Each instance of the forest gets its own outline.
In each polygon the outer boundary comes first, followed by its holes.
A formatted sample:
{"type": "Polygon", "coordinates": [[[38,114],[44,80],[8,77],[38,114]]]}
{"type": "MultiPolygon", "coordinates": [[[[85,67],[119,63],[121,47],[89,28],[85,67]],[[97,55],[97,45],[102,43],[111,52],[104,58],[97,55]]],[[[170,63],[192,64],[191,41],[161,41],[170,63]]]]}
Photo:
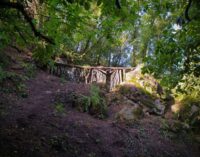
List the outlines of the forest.
{"type": "Polygon", "coordinates": [[[194,0],[0,0],[0,157],[200,157],[200,0],[194,0]]]}

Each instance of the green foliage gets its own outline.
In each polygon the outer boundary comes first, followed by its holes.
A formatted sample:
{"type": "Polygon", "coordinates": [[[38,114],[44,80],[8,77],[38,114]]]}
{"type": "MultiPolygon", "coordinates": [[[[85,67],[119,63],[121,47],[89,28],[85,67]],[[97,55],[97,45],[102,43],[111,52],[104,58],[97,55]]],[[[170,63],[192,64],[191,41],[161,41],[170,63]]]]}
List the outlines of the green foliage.
{"type": "Polygon", "coordinates": [[[64,104],[60,103],[55,103],[55,109],[57,113],[63,113],[65,110],[64,104]]]}
{"type": "Polygon", "coordinates": [[[100,91],[99,87],[98,87],[94,85],[91,86],[90,95],[91,103],[94,109],[98,107],[98,106],[101,102],[102,101],[103,101],[100,94],[100,91]]]}
{"type": "MultiPolygon", "coordinates": [[[[4,8],[1,10],[0,33],[0,48],[4,47],[9,44],[14,44],[27,47],[31,45],[35,46],[34,51],[34,57],[42,66],[50,64],[56,58],[64,55],[68,62],[77,64],[106,65],[123,66],[128,64],[128,60],[131,57],[130,65],[135,65],[142,62],[144,58],[148,58],[143,62],[147,63],[148,71],[155,74],[155,76],[165,79],[163,84],[173,86],[177,83],[179,78],[174,79],[168,78],[172,75],[174,77],[181,74],[182,68],[179,69],[179,64],[183,65],[183,58],[187,56],[194,59],[194,51],[200,51],[197,48],[199,44],[199,20],[198,16],[199,10],[198,2],[194,2],[190,10],[190,15],[193,20],[188,25],[184,25],[184,28],[179,31],[174,30],[175,20],[180,17],[183,12],[186,5],[184,1],[179,2],[172,0],[157,1],[157,0],[139,2],[135,1],[121,0],[118,7],[115,0],[89,0],[57,1],[59,0],[49,1],[30,2],[28,3],[37,9],[27,10],[28,13],[34,11],[34,15],[31,15],[34,26],[38,33],[35,33],[38,38],[33,38],[33,32],[25,19],[19,13],[17,9],[4,8]],[[51,45],[44,40],[39,40],[39,33],[46,35],[54,40],[55,45],[51,45]],[[171,83],[170,80],[176,80],[171,83]]],[[[25,6],[27,1],[16,1],[25,6]]],[[[199,66],[196,64],[194,68],[197,73],[199,66]]],[[[191,68],[185,68],[186,71],[191,68]]]]}
{"type": "Polygon", "coordinates": [[[100,118],[104,118],[107,114],[107,107],[104,97],[103,99],[103,95],[102,95],[100,90],[99,87],[98,87],[94,85],[92,85],[90,93],[91,106],[92,108],[91,107],[92,112],[98,113],[98,117],[100,118]]]}
{"type": "Polygon", "coordinates": [[[190,75],[185,75],[181,81],[176,87],[173,91],[175,96],[176,96],[176,101],[178,101],[180,103],[178,112],[176,113],[178,118],[182,121],[188,124],[191,128],[196,129],[200,128],[199,127],[198,125],[200,122],[200,78],[198,77],[196,77],[192,74],[188,74],[190,75]]]}
{"type": "Polygon", "coordinates": [[[5,68],[9,65],[10,61],[9,57],[4,53],[2,51],[0,46],[0,66],[1,68],[5,68]]]}
{"type": "Polygon", "coordinates": [[[134,84],[137,88],[139,90],[143,92],[141,93],[143,93],[150,96],[151,94],[151,96],[156,95],[158,94],[156,90],[156,85],[153,86],[151,83],[152,83],[150,79],[145,80],[143,76],[142,75],[139,79],[133,78],[129,81],[134,84]]]}
{"type": "Polygon", "coordinates": [[[78,98],[78,102],[77,102],[80,106],[81,104],[80,109],[81,110],[83,110],[85,112],[89,112],[89,109],[91,105],[90,98],[90,97],[82,95],[78,98]]]}
{"type": "Polygon", "coordinates": [[[123,86],[118,86],[119,90],[119,92],[123,95],[125,95],[131,92],[131,87],[129,86],[125,86],[121,85],[123,86]]]}
{"type": "Polygon", "coordinates": [[[2,68],[0,65],[0,83],[4,82],[3,81],[7,76],[6,77],[7,74],[2,68]]]}
{"type": "Polygon", "coordinates": [[[128,85],[122,85],[118,87],[119,91],[122,95],[129,95],[131,93],[136,92],[134,93],[144,94],[149,96],[153,98],[154,98],[156,97],[152,94],[154,93],[152,93],[147,90],[146,91],[146,87],[143,87],[137,82],[138,83],[132,82],[134,80],[131,80],[130,84],[128,85]],[[137,89],[137,92],[133,90],[137,89]]]}
{"type": "MultiPolygon", "coordinates": [[[[155,51],[150,53],[145,59],[145,66],[144,71],[153,74],[157,78],[161,79],[161,84],[169,88],[169,89],[175,87],[179,82],[184,75],[185,74],[189,74],[193,73],[195,76],[199,76],[199,57],[200,53],[199,44],[199,30],[200,18],[195,18],[199,12],[195,9],[199,7],[199,3],[195,1],[190,8],[189,16],[194,19],[186,24],[180,23],[177,24],[173,23],[172,25],[168,23],[164,24],[165,25],[161,24],[162,28],[162,32],[157,39],[153,39],[155,51]]],[[[179,16],[179,22],[184,19],[180,14],[185,11],[182,10],[186,8],[180,8],[177,6],[178,9],[174,14],[167,16],[172,18],[164,17],[170,21],[177,16],[179,16]]]]}
{"type": "Polygon", "coordinates": [[[0,67],[0,92],[9,93],[15,93],[19,96],[23,98],[25,98],[29,95],[27,95],[26,87],[24,83],[24,82],[26,78],[21,75],[17,74],[13,72],[11,72],[3,71],[0,67]]]}
{"type": "Polygon", "coordinates": [[[36,73],[36,65],[32,63],[23,63],[23,65],[22,65],[24,68],[25,75],[29,78],[31,78],[35,77],[36,73]]]}
{"type": "Polygon", "coordinates": [[[38,45],[39,46],[35,49],[33,57],[36,61],[40,67],[50,66],[53,65],[53,59],[54,55],[52,46],[38,45]]]}
{"type": "MultiPolygon", "coordinates": [[[[2,48],[9,44],[14,44],[27,47],[30,45],[34,45],[35,47],[33,51],[35,60],[39,62],[43,66],[52,62],[56,56],[60,56],[65,55],[69,62],[84,64],[88,64],[88,62],[92,64],[101,64],[108,65],[111,61],[111,54],[115,60],[115,64],[123,64],[120,56],[126,56],[119,51],[125,46],[121,39],[123,38],[125,29],[131,30],[132,24],[128,21],[135,19],[135,13],[133,13],[134,5],[129,2],[123,2],[121,5],[121,9],[116,9],[115,0],[108,1],[104,0],[99,1],[93,0],[86,0],[82,1],[76,0],[63,2],[65,1],[40,1],[36,3],[29,2],[32,6],[36,5],[35,15],[31,16],[34,25],[37,31],[52,38],[56,44],[52,46],[48,43],[42,40],[37,40],[40,38],[33,38],[33,32],[27,22],[22,16],[18,16],[18,9],[9,9],[5,8],[1,10],[2,14],[1,15],[3,20],[0,21],[1,31],[0,37],[2,48]],[[117,50],[116,56],[114,55],[117,50]]],[[[26,1],[21,1],[17,2],[25,5],[26,1]]]]}
{"type": "Polygon", "coordinates": [[[161,84],[170,88],[174,87],[178,82],[182,76],[181,73],[183,69],[184,68],[180,68],[183,66],[181,53],[181,49],[178,48],[178,43],[171,37],[170,36],[170,34],[167,34],[169,37],[164,39],[157,42],[157,46],[154,54],[153,55],[155,56],[149,56],[145,58],[146,64],[144,68],[143,69],[144,74],[146,72],[153,74],[156,78],[160,78],[161,80],[161,84]]]}
{"type": "Polygon", "coordinates": [[[193,95],[191,96],[196,97],[200,96],[200,78],[195,76],[194,74],[186,74],[188,75],[184,75],[180,82],[176,87],[174,90],[176,90],[176,93],[183,93],[187,95],[193,95]]]}
{"type": "Polygon", "coordinates": [[[62,84],[63,84],[67,82],[67,78],[66,80],[65,75],[61,75],[60,80],[62,84]]]}
{"type": "Polygon", "coordinates": [[[180,138],[182,138],[186,136],[186,133],[188,136],[189,126],[187,124],[176,120],[172,121],[169,121],[165,119],[162,119],[161,122],[161,127],[160,131],[164,137],[168,138],[175,139],[179,137],[180,138]]]}
{"type": "Polygon", "coordinates": [[[78,99],[78,102],[75,103],[78,103],[81,108],[84,112],[88,112],[93,115],[97,116],[99,118],[105,118],[105,117],[107,114],[107,106],[105,101],[104,98],[103,98],[100,90],[98,86],[92,85],[90,91],[90,95],[88,96],[81,95],[78,99]]]}

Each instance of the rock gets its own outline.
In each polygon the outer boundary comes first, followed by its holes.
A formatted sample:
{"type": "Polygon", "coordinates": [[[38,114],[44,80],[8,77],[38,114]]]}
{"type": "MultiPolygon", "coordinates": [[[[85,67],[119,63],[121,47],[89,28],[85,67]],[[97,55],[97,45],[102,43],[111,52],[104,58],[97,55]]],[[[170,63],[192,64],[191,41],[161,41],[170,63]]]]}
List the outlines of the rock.
{"type": "Polygon", "coordinates": [[[143,112],[146,113],[154,114],[159,115],[163,115],[166,107],[165,106],[161,100],[159,99],[154,100],[156,101],[149,99],[141,99],[140,102],[141,100],[141,105],[143,108],[143,112]]]}
{"type": "Polygon", "coordinates": [[[122,103],[124,104],[133,106],[137,106],[139,105],[134,102],[128,99],[127,99],[122,103]]]}
{"type": "Polygon", "coordinates": [[[53,92],[48,90],[44,92],[46,93],[44,94],[52,94],[53,92]]]}
{"type": "Polygon", "coordinates": [[[163,89],[157,80],[152,76],[148,74],[142,74],[142,69],[143,65],[139,65],[134,69],[136,70],[127,73],[126,75],[127,81],[133,84],[134,85],[139,86],[143,89],[151,94],[151,95],[158,96],[160,97],[164,95],[164,91],[163,89]]]}
{"type": "Polygon", "coordinates": [[[150,115],[148,114],[153,112],[152,109],[149,108],[145,106],[143,106],[143,109],[142,109],[145,115],[150,115]]]}
{"type": "Polygon", "coordinates": [[[159,115],[163,115],[165,110],[165,105],[162,103],[160,99],[156,99],[155,101],[155,105],[154,112],[159,115]]]}
{"type": "Polygon", "coordinates": [[[118,93],[107,93],[105,96],[107,104],[109,105],[114,104],[119,104],[120,102],[125,100],[127,98],[122,95],[118,93]]]}
{"type": "Polygon", "coordinates": [[[126,73],[126,80],[130,80],[134,77],[132,76],[136,77],[141,75],[141,70],[143,66],[144,65],[141,64],[137,65],[137,67],[134,67],[136,68],[132,71],[126,73]]]}
{"type": "Polygon", "coordinates": [[[147,99],[140,99],[140,101],[143,107],[144,106],[145,106],[151,109],[155,108],[155,104],[153,100],[151,99],[145,98],[147,99]]]}
{"type": "Polygon", "coordinates": [[[138,105],[134,105],[136,106],[129,106],[129,107],[127,106],[120,110],[116,115],[116,117],[117,121],[129,123],[133,122],[139,119],[143,116],[143,112],[141,107],[138,105]]]}
{"type": "Polygon", "coordinates": [[[194,115],[196,113],[200,110],[200,108],[195,105],[192,105],[190,112],[190,116],[194,115]]]}
{"type": "Polygon", "coordinates": [[[173,113],[177,113],[180,112],[182,106],[180,102],[177,102],[171,106],[171,109],[173,113]]]}

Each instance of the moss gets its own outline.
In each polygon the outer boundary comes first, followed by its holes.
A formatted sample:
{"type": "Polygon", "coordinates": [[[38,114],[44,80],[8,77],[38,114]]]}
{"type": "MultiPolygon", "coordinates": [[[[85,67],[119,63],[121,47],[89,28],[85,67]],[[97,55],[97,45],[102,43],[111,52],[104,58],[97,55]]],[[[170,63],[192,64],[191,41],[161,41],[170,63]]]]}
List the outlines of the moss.
{"type": "Polygon", "coordinates": [[[135,108],[137,109],[133,110],[133,114],[138,118],[139,118],[144,115],[143,114],[142,108],[135,108]]]}
{"type": "Polygon", "coordinates": [[[155,105],[153,100],[149,99],[141,99],[141,103],[150,108],[155,108],[155,105]]]}
{"type": "Polygon", "coordinates": [[[125,95],[130,93],[131,91],[131,90],[130,86],[126,85],[121,85],[123,86],[119,86],[119,90],[120,94],[125,95]]]}
{"type": "Polygon", "coordinates": [[[139,77],[141,78],[139,78],[133,77],[129,82],[132,84],[142,92],[142,93],[154,98],[158,98],[157,97],[155,86],[154,88],[149,82],[145,80],[144,76],[143,75],[139,77]],[[141,82],[142,80],[144,85],[142,86],[140,82],[141,82]]]}

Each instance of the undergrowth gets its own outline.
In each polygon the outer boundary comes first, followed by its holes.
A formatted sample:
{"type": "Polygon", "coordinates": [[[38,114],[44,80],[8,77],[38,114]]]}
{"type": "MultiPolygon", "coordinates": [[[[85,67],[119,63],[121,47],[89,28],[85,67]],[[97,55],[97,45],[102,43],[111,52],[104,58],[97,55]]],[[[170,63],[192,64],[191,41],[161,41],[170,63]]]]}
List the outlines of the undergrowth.
{"type": "Polygon", "coordinates": [[[177,111],[175,114],[177,118],[178,119],[185,123],[187,123],[190,127],[191,129],[196,130],[200,129],[200,87],[200,78],[198,77],[196,77],[192,74],[188,74],[190,75],[185,75],[181,81],[176,87],[173,91],[176,101],[179,105],[177,105],[177,111]]]}
{"type": "Polygon", "coordinates": [[[37,68],[36,69],[36,65],[32,63],[23,63],[22,65],[24,69],[25,74],[28,78],[32,78],[35,77],[37,68]]]}
{"type": "Polygon", "coordinates": [[[14,73],[15,72],[11,72],[5,71],[0,67],[0,92],[7,93],[15,93],[19,96],[24,97],[24,98],[28,96],[26,91],[26,87],[24,83],[23,83],[26,79],[27,78],[22,76],[22,75],[14,73]]]}
{"type": "Polygon", "coordinates": [[[105,97],[99,87],[95,85],[91,85],[89,93],[85,94],[81,94],[73,91],[71,91],[68,93],[64,93],[55,97],[55,108],[58,114],[59,112],[64,112],[65,108],[65,105],[71,104],[71,106],[75,108],[81,112],[85,112],[95,117],[102,119],[107,117],[107,105],[105,99],[104,99],[105,97]]]}
{"type": "Polygon", "coordinates": [[[65,113],[65,107],[63,103],[57,102],[55,104],[55,109],[56,113],[61,114],[65,113]]]}
{"type": "Polygon", "coordinates": [[[94,85],[92,85],[90,89],[90,93],[89,96],[81,95],[78,97],[77,102],[78,103],[80,108],[85,112],[89,112],[89,113],[98,117],[99,118],[105,118],[107,114],[107,107],[105,99],[104,99],[102,94],[99,88],[100,87],[98,87],[94,85]]]}

